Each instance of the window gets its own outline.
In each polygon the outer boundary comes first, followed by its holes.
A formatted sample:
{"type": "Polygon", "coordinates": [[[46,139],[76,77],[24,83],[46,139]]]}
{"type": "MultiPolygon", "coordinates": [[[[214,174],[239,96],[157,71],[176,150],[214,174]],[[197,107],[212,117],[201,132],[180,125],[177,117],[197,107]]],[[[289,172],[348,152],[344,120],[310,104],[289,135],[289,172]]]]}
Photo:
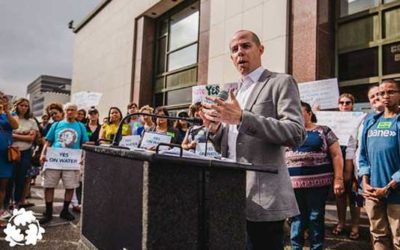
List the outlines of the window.
{"type": "Polygon", "coordinates": [[[400,8],[395,8],[397,9],[391,9],[387,11],[384,12],[384,37],[387,38],[399,38],[400,36],[400,8]]]}
{"type": "Polygon", "coordinates": [[[378,15],[371,15],[373,16],[368,16],[364,18],[357,19],[350,22],[345,23],[341,24],[338,28],[338,48],[340,51],[343,50],[368,46],[370,42],[375,41],[379,39],[379,28],[378,15]]]}
{"type": "Polygon", "coordinates": [[[337,74],[341,91],[348,90],[356,90],[360,93],[365,94],[358,86],[367,86],[371,84],[379,82],[383,79],[400,77],[400,1],[378,0],[342,0],[338,2],[340,12],[337,14],[336,27],[337,74]]]}
{"type": "Polygon", "coordinates": [[[182,105],[191,103],[191,87],[197,83],[198,44],[199,30],[199,2],[185,3],[160,18],[157,22],[157,36],[155,62],[155,74],[153,82],[154,100],[154,106],[161,106],[182,105]]]}
{"type": "Polygon", "coordinates": [[[376,76],[378,76],[378,50],[375,46],[375,48],[371,48],[352,52],[346,53],[339,55],[339,80],[343,81],[344,80],[351,80],[376,76]]]}
{"type": "Polygon", "coordinates": [[[387,75],[399,73],[400,65],[400,42],[396,42],[398,43],[394,43],[383,46],[383,74],[387,75]]]}
{"type": "Polygon", "coordinates": [[[363,11],[369,9],[369,8],[378,6],[380,0],[341,0],[340,3],[340,15],[341,17],[363,11]]]}

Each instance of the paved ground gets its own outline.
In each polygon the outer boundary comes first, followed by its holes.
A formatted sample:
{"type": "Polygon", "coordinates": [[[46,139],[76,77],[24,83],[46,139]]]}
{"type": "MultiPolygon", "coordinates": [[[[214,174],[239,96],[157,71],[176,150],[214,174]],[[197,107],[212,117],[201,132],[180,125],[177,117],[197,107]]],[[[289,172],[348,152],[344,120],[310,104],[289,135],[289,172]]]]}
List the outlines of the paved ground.
{"type": "MultiPolygon", "coordinates": [[[[36,246],[23,246],[9,247],[9,243],[5,241],[5,235],[2,228],[0,232],[0,249],[17,249],[64,250],[77,249],[78,245],[80,229],[79,226],[80,215],[75,213],[75,220],[71,222],[67,222],[59,218],[59,214],[62,208],[64,192],[60,188],[55,191],[54,218],[50,224],[43,227],[46,231],[43,235],[43,239],[38,242],[36,246]]],[[[42,187],[40,185],[40,180],[38,180],[37,185],[32,188],[31,194],[32,198],[28,201],[37,205],[28,209],[32,210],[37,218],[41,217],[42,213],[45,209],[45,206],[43,197],[44,195],[42,187]]]]}
{"type": "MultiPolygon", "coordinates": [[[[55,217],[49,225],[45,227],[46,232],[36,246],[30,246],[14,247],[11,249],[43,249],[48,250],[69,249],[67,250],[77,249],[78,245],[80,229],[79,224],[79,214],[74,214],[77,218],[72,222],[66,222],[59,218],[58,217],[59,212],[61,211],[63,199],[63,191],[57,188],[55,196],[56,196],[54,210],[55,217]]],[[[361,250],[366,250],[371,249],[368,226],[368,221],[364,212],[361,217],[360,238],[358,241],[349,240],[346,235],[340,236],[335,236],[331,234],[331,232],[336,223],[336,208],[331,201],[327,206],[326,219],[326,249],[361,250]]],[[[33,187],[32,192],[32,197],[29,201],[37,205],[31,208],[36,217],[40,217],[44,210],[43,191],[39,185],[33,187]]],[[[10,248],[8,244],[4,239],[5,235],[1,229],[0,234],[0,249],[8,249],[10,248]]],[[[288,238],[287,239],[286,249],[290,249],[288,238]]],[[[36,182],[40,184],[40,179],[36,182]]]]}

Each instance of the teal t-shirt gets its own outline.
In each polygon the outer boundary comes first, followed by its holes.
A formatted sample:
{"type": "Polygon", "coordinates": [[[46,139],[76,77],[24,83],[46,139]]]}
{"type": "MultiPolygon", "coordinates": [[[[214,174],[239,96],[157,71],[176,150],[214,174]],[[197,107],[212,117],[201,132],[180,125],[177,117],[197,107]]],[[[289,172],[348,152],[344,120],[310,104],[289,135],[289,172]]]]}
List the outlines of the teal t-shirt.
{"type": "MultiPolygon", "coordinates": [[[[398,137],[399,129],[397,123],[398,116],[391,118],[384,118],[382,115],[373,126],[367,131],[367,142],[368,158],[371,166],[370,181],[371,186],[376,187],[385,187],[395,176],[399,174],[400,168],[400,160],[399,141],[398,137]]],[[[388,200],[389,203],[393,203],[400,204],[400,191],[398,187],[396,190],[389,195],[388,200]]]]}
{"type": "Polygon", "coordinates": [[[63,121],[57,122],[52,125],[48,133],[47,132],[46,140],[52,143],[52,147],[59,148],[63,148],[80,149],[82,144],[88,141],[88,137],[87,134],[86,129],[82,123],[76,121],[72,122],[68,122],[64,120],[63,121]]]}

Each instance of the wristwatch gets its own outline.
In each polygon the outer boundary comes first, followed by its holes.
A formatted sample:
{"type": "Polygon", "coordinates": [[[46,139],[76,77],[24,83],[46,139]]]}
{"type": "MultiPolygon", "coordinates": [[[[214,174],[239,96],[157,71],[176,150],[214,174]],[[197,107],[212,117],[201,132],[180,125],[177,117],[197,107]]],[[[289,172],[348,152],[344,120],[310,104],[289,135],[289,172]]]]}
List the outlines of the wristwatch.
{"type": "Polygon", "coordinates": [[[387,196],[394,190],[390,184],[389,184],[384,187],[386,191],[386,196],[387,196]]]}

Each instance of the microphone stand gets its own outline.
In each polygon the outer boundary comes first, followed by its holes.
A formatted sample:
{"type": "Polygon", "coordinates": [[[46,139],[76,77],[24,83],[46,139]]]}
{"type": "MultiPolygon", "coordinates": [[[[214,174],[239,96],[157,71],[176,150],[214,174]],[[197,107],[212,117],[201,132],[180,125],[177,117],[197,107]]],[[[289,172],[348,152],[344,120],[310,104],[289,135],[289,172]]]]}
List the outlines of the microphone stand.
{"type": "Polygon", "coordinates": [[[170,116],[162,116],[154,114],[144,113],[140,112],[136,112],[136,113],[129,114],[124,117],[120,122],[116,133],[113,139],[112,144],[113,147],[119,147],[119,142],[121,141],[122,137],[122,130],[123,124],[125,124],[127,119],[129,119],[133,116],[143,115],[144,116],[150,116],[154,118],[163,118],[169,120],[183,120],[193,124],[202,124],[202,120],[197,118],[178,117],[170,116]]]}

